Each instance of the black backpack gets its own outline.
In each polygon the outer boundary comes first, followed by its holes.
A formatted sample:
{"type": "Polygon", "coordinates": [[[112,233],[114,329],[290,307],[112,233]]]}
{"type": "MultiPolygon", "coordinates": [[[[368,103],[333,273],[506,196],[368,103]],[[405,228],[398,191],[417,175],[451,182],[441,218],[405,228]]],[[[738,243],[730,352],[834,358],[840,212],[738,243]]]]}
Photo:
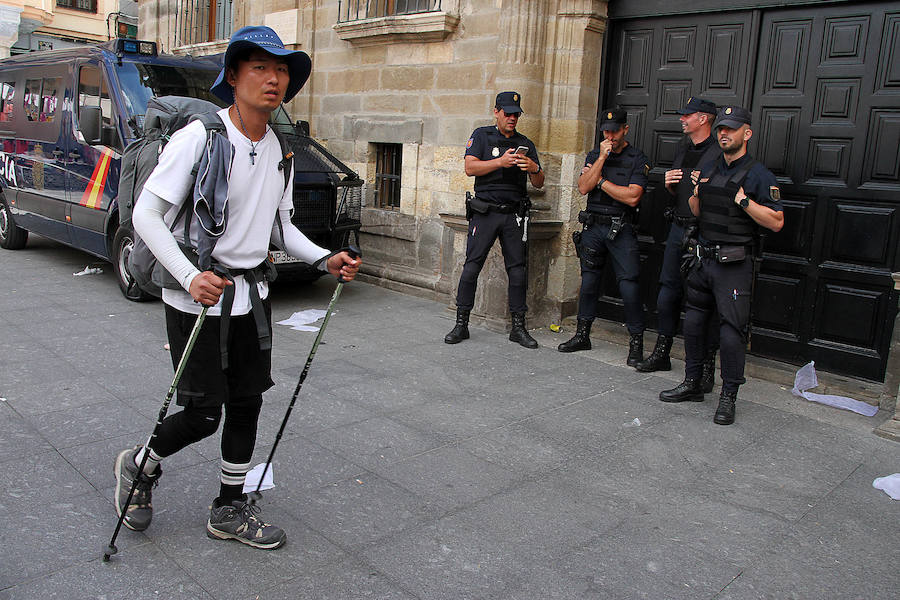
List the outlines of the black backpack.
{"type": "MultiPolygon", "coordinates": [[[[143,293],[138,295],[161,297],[162,288],[181,289],[180,285],[157,260],[150,250],[134,231],[132,221],[134,207],[146,181],[157,165],[162,150],[173,134],[193,120],[200,120],[204,125],[208,136],[227,135],[224,123],[217,113],[221,108],[213,103],[200,99],[176,96],[152,97],[148,103],[142,136],[127,146],[122,157],[118,199],[120,227],[130,232],[133,240],[133,245],[126,259],[126,267],[133,283],[143,293]]],[[[191,244],[189,232],[192,210],[188,210],[191,204],[189,197],[183,204],[173,223],[173,227],[184,214],[184,234],[175,236],[186,256],[196,265],[198,257],[196,250],[191,244]]],[[[284,137],[273,128],[281,146],[283,159],[278,168],[283,169],[286,189],[293,169],[292,154],[284,137]]],[[[192,175],[196,177],[199,163],[192,166],[192,175]]],[[[130,289],[125,296],[132,297],[136,295],[130,289]]],[[[280,227],[281,223],[275,214],[275,220],[280,227]]]]}

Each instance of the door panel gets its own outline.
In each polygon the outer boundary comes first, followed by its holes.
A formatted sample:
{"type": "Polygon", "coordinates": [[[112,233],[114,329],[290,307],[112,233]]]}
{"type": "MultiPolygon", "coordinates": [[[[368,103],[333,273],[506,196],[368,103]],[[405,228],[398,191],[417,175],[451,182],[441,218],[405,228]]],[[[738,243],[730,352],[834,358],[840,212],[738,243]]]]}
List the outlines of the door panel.
{"type": "MultiPolygon", "coordinates": [[[[629,140],[645,151],[654,163],[650,184],[659,185],[681,137],[676,111],[692,95],[750,107],[754,118],[750,152],[777,175],[781,189],[786,223],[782,232],[766,235],[764,260],[755,291],[751,353],[800,364],[813,359],[823,369],[872,379],[883,380],[897,302],[890,273],[900,268],[900,142],[900,2],[852,2],[785,9],[773,8],[612,21],[608,83],[603,107],[619,105],[629,110],[629,140]]],[[[663,198],[649,190],[641,203],[642,288],[653,326],[656,286],[644,284],[657,278],[666,225],[660,216],[663,198]]],[[[608,279],[599,314],[607,318],[620,318],[620,304],[608,279]]]]}

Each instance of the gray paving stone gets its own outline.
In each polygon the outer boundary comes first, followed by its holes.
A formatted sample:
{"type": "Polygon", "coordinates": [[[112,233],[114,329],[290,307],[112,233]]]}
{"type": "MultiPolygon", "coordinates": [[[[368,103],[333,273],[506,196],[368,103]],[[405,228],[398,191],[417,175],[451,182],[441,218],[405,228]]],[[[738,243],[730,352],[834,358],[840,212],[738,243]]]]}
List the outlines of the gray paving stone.
{"type": "Polygon", "coordinates": [[[278,498],[278,504],[290,512],[297,511],[296,516],[308,523],[314,529],[343,548],[353,548],[369,544],[405,529],[410,529],[439,516],[440,511],[420,497],[373,474],[366,473],[306,492],[297,502],[289,503],[278,498]]]}
{"type": "Polygon", "coordinates": [[[10,406],[8,401],[0,401],[0,464],[19,459],[31,455],[43,453],[52,450],[52,447],[27,420],[21,416],[10,406]]]}
{"type": "Polygon", "coordinates": [[[152,431],[153,421],[140,415],[136,411],[116,400],[111,400],[105,402],[61,410],[41,415],[40,420],[35,424],[39,432],[57,448],[66,448],[79,445],[100,439],[120,436],[131,432],[140,439],[152,431]]]}
{"type": "Polygon", "coordinates": [[[435,505],[447,511],[470,504],[515,484],[521,478],[513,472],[494,464],[483,460],[461,449],[454,444],[442,447],[404,460],[386,464],[373,470],[390,481],[430,500],[435,505]]]}
{"type": "MultiPolygon", "coordinates": [[[[412,600],[416,597],[405,592],[383,574],[373,568],[352,559],[332,564],[310,573],[302,573],[294,578],[267,589],[258,597],[262,600],[295,600],[299,598],[314,598],[318,600],[362,600],[367,599],[390,600],[412,600]]],[[[255,596],[247,596],[248,600],[255,596]]]]}
{"type": "Polygon", "coordinates": [[[12,460],[3,463],[3,468],[0,472],[0,508],[12,511],[27,507],[38,508],[45,502],[67,500],[92,491],[92,487],[77,470],[56,451],[51,449],[12,460]]]}
{"type": "Polygon", "coordinates": [[[372,470],[381,465],[388,465],[408,457],[417,455],[440,446],[440,441],[436,435],[421,432],[411,427],[387,417],[375,417],[364,421],[353,423],[313,435],[311,439],[354,463],[372,470]]]}
{"type": "Polygon", "coordinates": [[[119,551],[109,562],[102,562],[99,546],[94,560],[85,560],[52,573],[15,586],[7,590],[9,597],[21,600],[43,600],[60,597],[63,590],[66,598],[88,599],[92,598],[108,600],[117,599],[189,599],[206,600],[211,598],[181,570],[177,563],[168,558],[153,544],[144,544],[119,551]]]}
{"type": "MultiPolygon", "coordinates": [[[[0,590],[73,566],[81,565],[88,561],[98,561],[115,528],[116,518],[113,506],[92,491],[86,494],[57,500],[47,497],[38,502],[22,503],[9,513],[4,514],[4,523],[16,523],[15,538],[7,538],[0,546],[0,590]]],[[[147,538],[131,531],[132,536],[120,536],[116,543],[121,552],[147,542],[147,538]]]]}

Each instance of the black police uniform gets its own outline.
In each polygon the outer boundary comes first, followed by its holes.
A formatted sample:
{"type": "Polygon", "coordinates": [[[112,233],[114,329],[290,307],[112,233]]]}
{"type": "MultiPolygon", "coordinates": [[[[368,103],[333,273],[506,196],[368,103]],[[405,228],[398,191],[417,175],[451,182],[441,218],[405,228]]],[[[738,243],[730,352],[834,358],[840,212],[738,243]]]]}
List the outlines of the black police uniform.
{"type": "MultiPolygon", "coordinates": [[[[688,201],[693,193],[694,184],[691,179],[691,171],[708,169],[715,160],[723,154],[714,136],[710,136],[698,144],[692,143],[689,138],[677,148],[672,168],[682,170],[682,178],[675,187],[675,203],[672,209],[672,219],[665,247],[659,282],[660,286],[657,299],[659,334],[671,337],[675,336],[680,316],[684,286],[681,271],[681,264],[684,246],[686,228],[696,228],[697,219],[691,212],[688,201]]],[[[716,347],[718,340],[717,334],[715,340],[707,340],[711,347],[716,347]]]]}
{"type": "MultiPolygon", "coordinates": [[[[634,209],[616,200],[598,187],[588,194],[586,217],[590,223],[585,223],[578,250],[581,261],[581,271],[582,281],[579,295],[578,318],[581,322],[595,319],[603,272],[608,256],[612,256],[612,264],[624,304],[626,325],[631,335],[643,334],[644,328],[644,314],[638,283],[640,260],[637,239],[632,224],[634,209]],[[614,219],[624,219],[619,232],[611,237],[610,232],[614,219]]],[[[603,178],[616,185],[625,186],[636,184],[646,189],[650,167],[649,159],[641,151],[629,143],[619,154],[612,153],[607,157],[601,172],[603,178]]],[[[593,164],[601,153],[597,147],[586,156],[585,166],[593,164]]]]}
{"type": "Polygon", "coordinates": [[[752,253],[758,226],[734,200],[738,189],[742,187],[750,199],[777,212],[782,212],[776,177],[763,165],[746,154],[728,165],[722,156],[701,177],[710,179],[698,185],[698,196],[700,201],[698,262],[687,276],[686,311],[684,331],[686,358],[685,379],[700,379],[705,345],[706,323],[714,310],[720,318],[720,352],[723,395],[736,394],[739,386],[744,383],[745,350],[748,338],[753,275],[752,253]]]}
{"type": "MultiPolygon", "coordinates": [[[[516,166],[497,169],[486,175],[476,176],[474,186],[476,199],[488,202],[490,206],[487,213],[473,212],[469,221],[465,264],[460,278],[456,300],[457,309],[472,310],[474,303],[478,275],[495,240],[499,237],[508,278],[508,300],[511,313],[526,312],[526,262],[524,236],[526,224],[517,214],[527,199],[527,173],[516,166]]],[[[517,131],[510,137],[504,136],[495,125],[476,128],[467,144],[465,156],[473,156],[482,161],[493,160],[509,150],[522,146],[529,148],[526,155],[540,166],[536,148],[532,141],[517,131]]]]}

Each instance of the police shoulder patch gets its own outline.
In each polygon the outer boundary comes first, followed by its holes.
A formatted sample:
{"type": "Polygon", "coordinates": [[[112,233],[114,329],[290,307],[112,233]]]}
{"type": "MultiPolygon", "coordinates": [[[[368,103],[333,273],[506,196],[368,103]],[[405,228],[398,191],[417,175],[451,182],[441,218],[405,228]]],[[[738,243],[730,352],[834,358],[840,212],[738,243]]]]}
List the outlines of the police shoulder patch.
{"type": "Polygon", "coordinates": [[[781,200],[780,189],[779,187],[775,186],[770,186],[769,190],[771,198],[774,200],[779,201],[781,200]]]}
{"type": "Polygon", "coordinates": [[[471,147],[473,143],[473,138],[470,137],[467,142],[466,144],[466,148],[471,148],[471,147]]]}

